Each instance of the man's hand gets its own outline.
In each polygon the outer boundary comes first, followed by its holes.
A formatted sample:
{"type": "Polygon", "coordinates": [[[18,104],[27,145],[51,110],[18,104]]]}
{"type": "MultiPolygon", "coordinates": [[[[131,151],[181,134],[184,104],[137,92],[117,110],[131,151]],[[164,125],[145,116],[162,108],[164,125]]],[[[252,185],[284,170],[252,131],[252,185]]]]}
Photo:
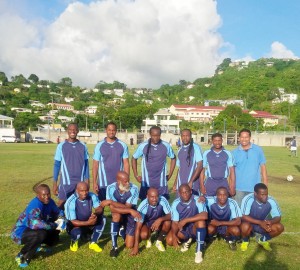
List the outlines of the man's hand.
{"type": "Polygon", "coordinates": [[[136,180],[140,183],[142,182],[142,177],[137,175],[136,177],[135,175],[136,180]]]}
{"type": "Polygon", "coordinates": [[[177,189],[176,185],[175,184],[172,188],[172,190],[175,194],[177,190],[177,189]]]}
{"type": "Polygon", "coordinates": [[[221,224],[221,222],[215,219],[212,219],[210,223],[211,225],[217,227],[221,225],[220,222],[221,224]]]}
{"type": "Polygon", "coordinates": [[[198,201],[198,202],[205,203],[206,202],[206,198],[203,196],[199,196],[198,201]]]}
{"type": "Polygon", "coordinates": [[[182,221],[181,219],[178,223],[178,227],[179,231],[183,229],[183,228],[186,224],[186,222],[184,218],[182,221]]]}
{"type": "Polygon", "coordinates": [[[134,247],[131,252],[130,255],[131,256],[135,256],[139,254],[139,250],[137,246],[137,248],[134,247]]]}
{"type": "Polygon", "coordinates": [[[57,183],[55,180],[53,183],[53,193],[56,197],[58,194],[58,190],[57,183]]]}
{"type": "Polygon", "coordinates": [[[140,221],[142,218],[142,217],[139,212],[133,209],[132,208],[130,212],[131,216],[133,216],[136,221],[140,221]]]}
{"type": "Polygon", "coordinates": [[[180,243],[181,245],[181,242],[177,236],[175,235],[173,235],[173,245],[175,249],[176,247],[176,250],[179,246],[180,243]]]}
{"type": "Polygon", "coordinates": [[[92,213],[88,220],[89,225],[95,225],[97,221],[97,216],[93,213],[92,213]]]}
{"type": "Polygon", "coordinates": [[[260,225],[261,229],[262,228],[267,232],[271,232],[271,226],[272,226],[271,222],[267,220],[262,220],[264,221],[261,221],[259,225],[260,225]]]}
{"type": "Polygon", "coordinates": [[[229,194],[232,198],[236,193],[236,192],[235,188],[229,188],[229,194]]]}
{"type": "Polygon", "coordinates": [[[160,224],[161,226],[161,221],[159,217],[158,220],[157,218],[153,224],[152,223],[151,229],[152,231],[156,231],[159,230],[160,224]]]}
{"type": "Polygon", "coordinates": [[[98,184],[97,184],[93,186],[94,193],[97,194],[98,194],[99,190],[99,188],[98,184]]]}

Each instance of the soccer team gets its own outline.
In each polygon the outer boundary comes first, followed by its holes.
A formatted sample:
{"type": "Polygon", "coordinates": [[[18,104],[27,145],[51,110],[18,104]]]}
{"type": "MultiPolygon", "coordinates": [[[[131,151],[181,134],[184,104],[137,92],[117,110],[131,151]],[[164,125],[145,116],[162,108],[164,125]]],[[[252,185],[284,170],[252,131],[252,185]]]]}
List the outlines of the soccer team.
{"type": "Polygon", "coordinates": [[[222,135],[218,133],[212,134],[212,147],[203,153],[200,146],[193,141],[191,131],[187,129],[181,131],[182,144],[178,151],[177,159],[170,144],[161,139],[161,129],[157,126],[151,127],[149,139],[139,145],[132,157],[131,164],[134,177],[141,184],[140,188],[130,181],[129,151],[127,145],[116,137],[117,127],[115,123],[111,122],[106,125],[106,138],[96,144],[93,157],[92,178],[94,193],[90,192],[89,157],[86,145],[77,139],[78,127],[75,123],[68,126],[68,139],[59,143],[55,154],[53,192],[58,198],[57,206],[51,198],[50,189],[45,183],[34,188],[37,195],[20,215],[11,235],[15,242],[23,245],[15,259],[21,268],[27,267],[36,252],[47,251],[47,247],[56,244],[59,238],[59,232],[66,229],[71,239],[70,250],[76,252],[79,247],[79,239],[89,239],[89,249],[98,252],[103,251],[98,243],[106,224],[107,219],[104,215],[104,208],[108,207],[111,214],[110,232],[112,245],[110,256],[115,259],[118,255],[118,235],[124,239],[126,247],[131,249],[130,255],[134,256],[139,253],[139,242],[146,239],[146,248],[150,248],[154,238],[156,248],[163,253],[166,249],[164,243],[170,246],[179,247],[181,252],[187,251],[193,241],[196,241],[195,263],[201,263],[203,259],[203,252],[218,236],[228,242],[230,250],[236,250],[238,240],[242,251],[247,251],[250,236],[255,236],[257,243],[268,251],[272,251],[269,240],[283,232],[284,228],[281,222],[281,212],[275,199],[268,195],[266,161],[262,149],[251,142],[251,132],[245,128],[239,132],[240,145],[232,152],[224,149],[222,135]],[[170,204],[168,181],[172,176],[177,164],[178,169],[173,188],[177,198],[170,204]],[[141,157],[141,175],[138,174],[138,161],[141,157]],[[170,165],[167,169],[167,158],[170,158],[170,165]]]}

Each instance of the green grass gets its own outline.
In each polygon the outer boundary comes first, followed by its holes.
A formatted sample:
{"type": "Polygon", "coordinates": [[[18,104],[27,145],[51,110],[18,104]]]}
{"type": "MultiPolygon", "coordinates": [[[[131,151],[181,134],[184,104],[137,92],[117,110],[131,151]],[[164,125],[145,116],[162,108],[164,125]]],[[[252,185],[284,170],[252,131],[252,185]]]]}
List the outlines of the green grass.
{"type": "MultiPolygon", "coordinates": [[[[290,158],[287,148],[271,147],[264,147],[266,156],[269,179],[269,193],[275,197],[279,203],[283,214],[282,221],[285,227],[285,233],[271,241],[273,252],[269,253],[264,251],[253,240],[250,244],[248,251],[243,253],[239,249],[235,252],[230,251],[224,241],[215,241],[206,252],[203,263],[199,266],[195,265],[194,260],[195,243],[188,252],[182,254],[177,250],[169,247],[166,252],[160,253],[155,247],[145,250],[144,243],[140,243],[141,253],[136,257],[129,257],[130,250],[124,249],[123,242],[120,238],[119,243],[121,251],[119,257],[114,260],[109,257],[109,252],[111,245],[108,222],[104,235],[100,240],[100,245],[103,249],[102,253],[97,254],[88,249],[88,244],[81,242],[78,252],[74,253],[69,250],[69,238],[67,234],[63,234],[59,245],[53,249],[50,255],[40,254],[31,262],[29,269],[153,269],[193,269],[197,267],[207,269],[299,269],[300,261],[300,224],[299,207],[297,203],[300,189],[300,158],[290,158]],[[294,182],[288,182],[284,179],[289,173],[294,176],[294,182]]],[[[0,269],[17,269],[14,258],[20,247],[13,243],[9,236],[10,231],[20,213],[34,196],[32,188],[36,183],[42,181],[52,186],[52,177],[53,158],[56,146],[52,144],[0,144],[0,204],[1,208],[0,215],[0,269]]],[[[90,155],[92,160],[94,145],[88,145],[90,155]]],[[[170,184],[174,181],[174,176],[170,184]]]]}

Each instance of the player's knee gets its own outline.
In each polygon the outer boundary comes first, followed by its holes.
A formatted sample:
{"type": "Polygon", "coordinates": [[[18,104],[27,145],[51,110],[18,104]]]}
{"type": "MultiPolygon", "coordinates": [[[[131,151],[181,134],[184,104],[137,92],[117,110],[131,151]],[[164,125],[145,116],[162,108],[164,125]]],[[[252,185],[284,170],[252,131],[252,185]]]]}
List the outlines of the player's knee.
{"type": "Polygon", "coordinates": [[[148,232],[142,231],[141,230],[140,236],[141,240],[146,240],[150,237],[149,236],[148,232]]]}
{"type": "Polygon", "coordinates": [[[208,234],[214,234],[216,231],[216,227],[211,225],[208,225],[207,230],[208,234]]]}
{"type": "Polygon", "coordinates": [[[277,234],[277,235],[281,234],[284,230],[284,228],[283,224],[279,223],[275,224],[273,224],[274,228],[274,230],[277,234]]]}
{"type": "Polygon", "coordinates": [[[196,228],[205,228],[206,226],[206,221],[202,220],[198,221],[197,221],[195,225],[196,225],[196,228]]]}
{"type": "Polygon", "coordinates": [[[250,230],[251,232],[251,224],[248,222],[242,222],[240,226],[240,229],[242,233],[249,233],[250,230]]]}
{"type": "Polygon", "coordinates": [[[171,231],[167,234],[166,239],[166,241],[167,245],[172,246],[173,245],[173,241],[172,232],[171,231]]]}
{"type": "Polygon", "coordinates": [[[228,229],[228,230],[231,235],[238,236],[240,235],[240,228],[237,226],[230,226],[228,229]]]}

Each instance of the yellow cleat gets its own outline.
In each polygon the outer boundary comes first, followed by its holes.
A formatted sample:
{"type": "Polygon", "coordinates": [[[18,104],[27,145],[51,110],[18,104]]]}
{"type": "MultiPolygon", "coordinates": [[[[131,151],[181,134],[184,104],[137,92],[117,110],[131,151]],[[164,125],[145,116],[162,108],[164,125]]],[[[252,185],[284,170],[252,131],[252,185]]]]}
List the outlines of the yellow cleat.
{"type": "Polygon", "coordinates": [[[71,251],[76,252],[78,249],[78,240],[76,241],[72,241],[71,239],[70,249],[71,251]]]}
{"type": "Polygon", "coordinates": [[[102,252],[102,250],[97,243],[93,242],[89,244],[89,249],[94,250],[96,252],[102,252]]]}
{"type": "Polygon", "coordinates": [[[249,242],[242,242],[241,247],[241,251],[246,251],[248,248],[249,242]]]}
{"type": "Polygon", "coordinates": [[[272,249],[269,242],[267,241],[260,241],[259,239],[258,244],[261,245],[265,250],[270,251],[272,251],[272,249]]]}

